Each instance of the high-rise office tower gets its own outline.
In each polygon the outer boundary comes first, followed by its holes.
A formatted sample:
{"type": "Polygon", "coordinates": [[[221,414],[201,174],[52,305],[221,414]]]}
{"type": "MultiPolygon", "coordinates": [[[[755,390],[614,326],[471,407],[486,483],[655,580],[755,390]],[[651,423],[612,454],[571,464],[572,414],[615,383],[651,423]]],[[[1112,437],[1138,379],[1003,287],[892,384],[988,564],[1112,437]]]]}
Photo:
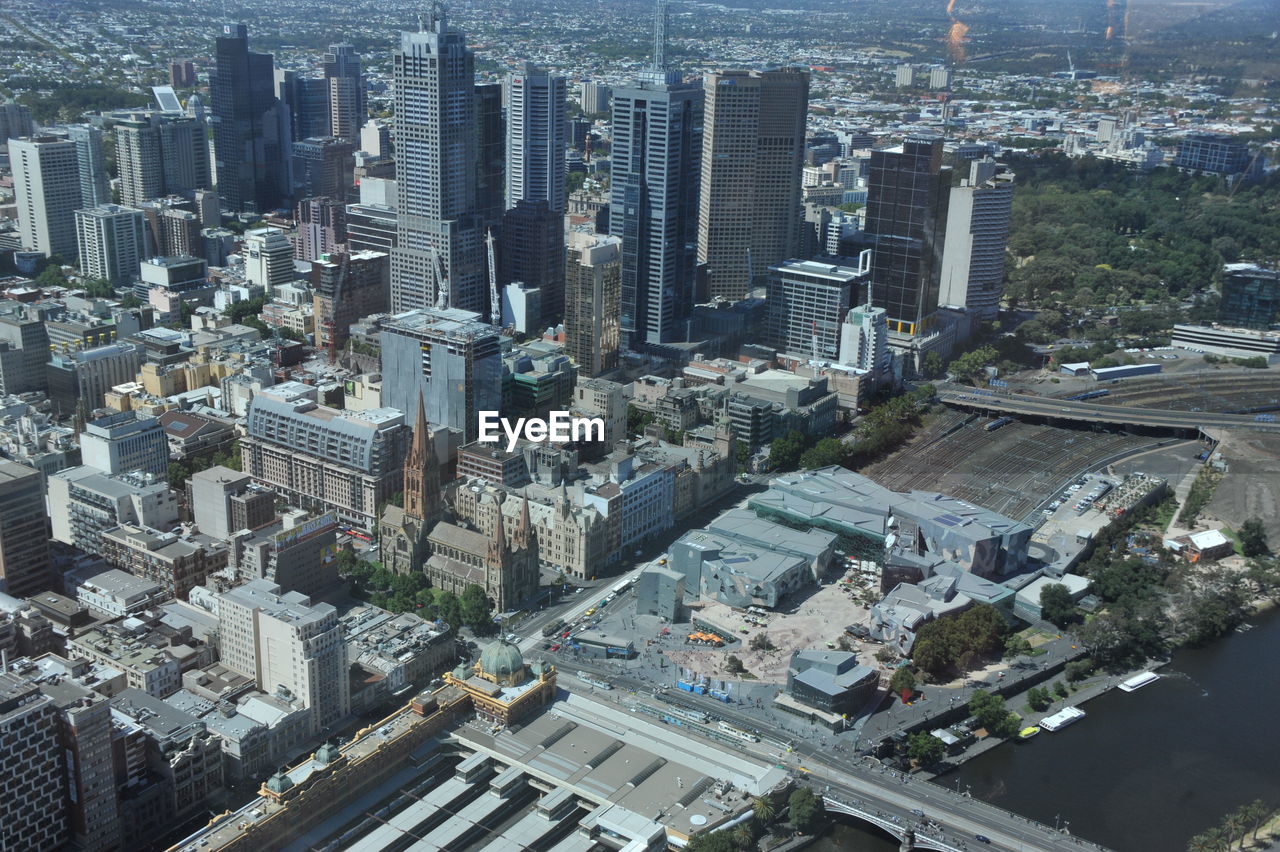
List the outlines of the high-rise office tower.
{"type": "Polygon", "coordinates": [[[482,227],[487,230],[500,224],[505,208],[505,166],[506,136],[503,106],[503,87],[501,83],[476,84],[475,91],[477,133],[477,168],[476,209],[482,227]]]}
{"type": "Polygon", "coordinates": [[[345,203],[350,193],[353,182],[355,145],[352,141],[329,136],[310,138],[293,143],[293,174],[294,184],[293,195],[298,198],[325,196],[338,199],[345,203]]]}
{"type": "Polygon", "coordinates": [[[15,462],[0,459],[0,588],[12,597],[25,598],[53,587],[54,577],[49,550],[48,528],[44,497],[43,477],[38,470],[15,462]]]}
{"type": "Polygon", "coordinates": [[[196,84],[196,75],[194,63],[189,59],[174,59],[169,64],[170,85],[174,88],[193,88],[196,84]]]}
{"type": "Polygon", "coordinates": [[[346,241],[346,206],[329,196],[303,199],[294,207],[298,233],[294,254],[295,259],[316,261],[323,255],[335,250],[346,241]]]}
{"type": "Polygon", "coordinates": [[[306,77],[294,70],[274,69],[274,75],[277,97],[288,116],[290,139],[294,141],[315,137],[330,136],[330,110],[328,81],[322,77],[306,77]]]}
{"type": "Polygon", "coordinates": [[[514,208],[519,201],[545,201],[553,212],[563,215],[565,208],[566,83],[565,78],[550,74],[526,62],[521,72],[508,75],[506,199],[506,208],[514,208]]]}
{"type": "Polygon", "coordinates": [[[999,310],[1015,180],[1013,173],[990,158],[971,162],[970,177],[951,189],[941,275],[940,304],[961,307],[984,319],[994,319],[999,310]]]}
{"type": "Polygon", "coordinates": [[[597,235],[589,231],[575,231],[568,235],[565,281],[565,308],[566,352],[578,366],[580,376],[593,377],[618,367],[620,332],[621,240],[617,237],[597,235]]]}
{"type": "Polygon", "coordinates": [[[142,210],[112,204],[104,204],[75,212],[81,271],[88,278],[104,279],[116,285],[126,284],[137,277],[146,250],[146,223],[142,210]]]}
{"type": "Polygon", "coordinates": [[[392,311],[399,312],[437,304],[442,283],[447,280],[450,306],[476,311],[486,310],[488,289],[485,271],[482,225],[477,215],[477,118],[473,52],[467,48],[464,33],[449,28],[443,6],[436,4],[419,32],[402,32],[399,48],[394,54],[394,107],[396,118],[396,163],[398,231],[397,245],[392,254],[392,311]]]}
{"type": "MultiPolygon", "coordinates": [[[[40,686],[41,693],[50,700],[55,711],[57,740],[64,756],[67,787],[67,815],[76,848],[88,852],[103,852],[120,848],[121,830],[113,755],[113,727],[109,698],[71,678],[47,677],[40,686]]],[[[43,667],[28,677],[44,672],[43,667]]]]}
{"type": "Polygon", "coordinates": [[[797,255],[801,222],[801,171],[803,166],[809,81],[809,73],[799,67],[765,71],[721,71],[704,76],[705,107],[698,231],[698,261],[706,264],[709,296],[742,299],[752,287],[762,284],[770,268],[797,255]]]}
{"type": "Polygon", "coordinates": [[[72,125],[67,128],[67,136],[76,146],[81,195],[81,206],[87,208],[111,202],[112,198],[106,167],[102,141],[103,133],[100,128],[87,125],[72,125]]]}
{"type": "Polygon", "coordinates": [[[294,280],[293,261],[293,246],[282,230],[271,227],[247,230],[242,251],[246,278],[252,283],[263,286],[269,295],[276,288],[294,280]]]}
{"type": "Polygon", "coordinates": [[[26,137],[34,135],[35,127],[29,108],[16,102],[10,102],[0,103],[0,144],[4,143],[9,139],[26,137]]]}
{"type": "Polygon", "coordinates": [[[76,258],[77,246],[74,213],[81,205],[81,191],[75,143],[61,136],[38,136],[9,140],[8,147],[13,176],[21,239],[24,249],[41,252],[47,256],[57,255],[70,262],[76,258]]]}
{"type": "Polygon", "coordinates": [[[502,228],[502,250],[498,253],[499,281],[503,284],[519,281],[540,291],[540,309],[531,319],[534,324],[552,325],[563,317],[565,277],[564,215],[551,209],[546,201],[521,200],[504,214],[502,228]]]}
{"type": "Polygon", "coordinates": [[[207,142],[204,125],[192,118],[155,111],[142,111],[129,114],[116,124],[116,158],[120,174],[121,201],[132,206],[166,195],[189,193],[199,189],[209,189],[212,185],[207,142]]]}
{"type": "Polygon", "coordinates": [[[68,838],[64,807],[65,796],[62,752],[58,745],[56,711],[50,699],[40,693],[39,687],[7,671],[0,673],[0,849],[58,849],[68,838]]]}
{"type": "Polygon", "coordinates": [[[210,83],[219,197],[231,212],[264,212],[278,207],[287,185],[288,133],[287,112],[281,108],[276,95],[273,56],[249,51],[246,26],[242,24],[228,24],[216,40],[216,67],[210,83]]]}
{"type": "Polygon", "coordinates": [[[943,138],[909,136],[900,146],[872,151],[868,189],[866,231],[875,238],[872,265],[872,305],[886,309],[889,332],[913,338],[928,335],[938,305],[942,252],[946,231],[951,169],[942,167],[943,138]]]}
{"type": "Polygon", "coordinates": [[[636,84],[615,90],[613,104],[612,185],[609,232],[622,238],[621,321],[624,347],[632,349],[685,340],[695,292],[698,198],[703,126],[703,92],[698,82],[684,82],[679,72],[668,69],[665,54],[667,8],[665,0],[659,0],[652,66],[636,84]]]}
{"type": "Polygon", "coordinates": [[[581,85],[580,101],[583,113],[587,115],[594,115],[609,112],[612,95],[612,89],[604,84],[585,80],[581,85]]]}
{"type": "Polygon", "coordinates": [[[329,46],[324,58],[324,78],[326,82],[329,111],[329,125],[328,134],[355,142],[367,117],[366,92],[360,57],[352,44],[335,44],[329,46]]]}

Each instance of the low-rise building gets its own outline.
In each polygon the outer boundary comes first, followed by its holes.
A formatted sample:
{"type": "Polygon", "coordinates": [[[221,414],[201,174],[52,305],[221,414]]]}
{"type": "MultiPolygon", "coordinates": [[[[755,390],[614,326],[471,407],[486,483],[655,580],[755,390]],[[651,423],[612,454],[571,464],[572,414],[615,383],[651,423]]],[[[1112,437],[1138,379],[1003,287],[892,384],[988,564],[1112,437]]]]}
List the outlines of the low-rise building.
{"type": "Polygon", "coordinates": [[[101,555],[109,562],[160,585],[168,596],[185,599],[193,588],[204,583],[208,576],[226,567],[228,560],[228,543],[186,528],[176,533],[130,524],[122,524],[101,534],[101,555]]]}

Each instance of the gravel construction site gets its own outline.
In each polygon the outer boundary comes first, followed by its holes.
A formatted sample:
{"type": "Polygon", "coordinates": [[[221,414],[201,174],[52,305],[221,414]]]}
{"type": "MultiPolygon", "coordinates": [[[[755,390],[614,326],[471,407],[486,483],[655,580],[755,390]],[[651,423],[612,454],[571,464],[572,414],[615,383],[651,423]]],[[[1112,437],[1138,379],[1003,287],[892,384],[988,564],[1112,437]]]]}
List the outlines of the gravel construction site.
{"type": "Polygon", "coordinates": [[[1280,436],[1233,430],[1221,430],[1218,450],[1227,466],[1227,471],[1215,490],[1212,498],[1200,515],[1199,526],[1215,526],[1215,520],[1236,530],[1249,518],[1261,518],[1273,549],[1280,545],[1280,436]]]}
{"type": "MultiPolygon", "coordinates": [[[[848,625],[869,624],[869,609],[858,600],[863,596],[856,590],[847,591],[836,583],[829,583],[815,589],[784,612],[772,612],[760,617],[766,624],[760,627],[747,623],[742,614],[721,603],[700,604],[691,608],[694,618],[703,623],[722,626],[724,633],[741,642],[729,648],[720,648],[682,644],[686,633],[694,629],[687,624],[671,625],[672,640],[663,650],[665,658],[679,667],[711,677],[733,679],[743,677],[729,674],[725,662],[729,654],[738,657],[747,671],[762,682],[785,683],[788,666],[793,650],[826,649],[828,643],[836,644],[848,625]],[[759,651],[750,648],[751,638],[762,632],[767,635],[775,650],[759,651]]],[[[852,640],[851,651],[858,654],[860,664],[877,667],[874,656],[879,644],[852,640]]]]}

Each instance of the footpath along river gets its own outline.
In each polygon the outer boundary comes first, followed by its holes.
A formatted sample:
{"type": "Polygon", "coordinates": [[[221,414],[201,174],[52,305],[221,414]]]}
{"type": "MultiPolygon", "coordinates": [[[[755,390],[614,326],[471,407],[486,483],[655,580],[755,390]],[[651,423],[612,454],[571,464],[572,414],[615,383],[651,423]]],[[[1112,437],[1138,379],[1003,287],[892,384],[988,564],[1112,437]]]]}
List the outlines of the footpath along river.
{"type": "MultiPolygon", "coordinates": [[[[1229,635],[1203,648],[1177,650],[1170,664],[1159,670],[1161,679],[1130,694],[1115,689],[1083,705],[1088,717],[1056,733],[1043,732],[1028,743],[1004,743],[937,781],[1049,825],[1068,823],[1071,831],[1120,852],[1183,852],[1190,837],[1219,823],[1224,814],[1257,797],[1280,808],[1280,611],[1251,619],[1252,629],[1229,635]]],[[[840,826],[809,849],[819,852],[892,852],[898,845],[868,826],[840,826]]]]}

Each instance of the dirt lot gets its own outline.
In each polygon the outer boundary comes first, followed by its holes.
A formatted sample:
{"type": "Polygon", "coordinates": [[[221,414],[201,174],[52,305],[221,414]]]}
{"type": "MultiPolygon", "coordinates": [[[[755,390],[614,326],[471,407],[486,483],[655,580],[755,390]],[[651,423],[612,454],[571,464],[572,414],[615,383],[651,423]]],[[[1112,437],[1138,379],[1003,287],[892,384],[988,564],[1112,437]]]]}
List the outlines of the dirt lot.
{"type": "Polygon", "coordinates": [[[1215,520],[1237,530],[1248,518],[1259,517],[1266,527],[1269,541],[1273,547],[1280,545],[1280,435],[1225,430],[1219,449],[1229,468],[1201,516],[1199,526],[1213,527],[1215,520]]]}
{"type": "MultiPolygon", "coordinates": [[[[677,665],[711,676],[729,678],[724,666],[725,658],[731,653],[741,660],[746,670],[764,682],[783,683],[786,679],[788,663],[794,650],[825,649],[827,642],[837,642],[847,624],[869,624],[869,610],[854,600],[835,583],[819,587],[808,597],[798,602],[795,613],[772,613],[767,616],[767,626],[760,628],[748,624],[739,613],[721,604],[710,604],[700,608],[699,613],[708,620],[731,629],[742,645],[731,650],[687,646],[669,649],[664,655],[677,665]],[[768,636],[776,651],[754,651],[749,646],[750,638],[762,631],[768,636]],[[743,634],[738,631],[745,626],[751,634],[743,634]]],[[[853,650],[858,653],[860,663],[875,667],[874,653],[880,645],[854,641],[853,650]]]]}

